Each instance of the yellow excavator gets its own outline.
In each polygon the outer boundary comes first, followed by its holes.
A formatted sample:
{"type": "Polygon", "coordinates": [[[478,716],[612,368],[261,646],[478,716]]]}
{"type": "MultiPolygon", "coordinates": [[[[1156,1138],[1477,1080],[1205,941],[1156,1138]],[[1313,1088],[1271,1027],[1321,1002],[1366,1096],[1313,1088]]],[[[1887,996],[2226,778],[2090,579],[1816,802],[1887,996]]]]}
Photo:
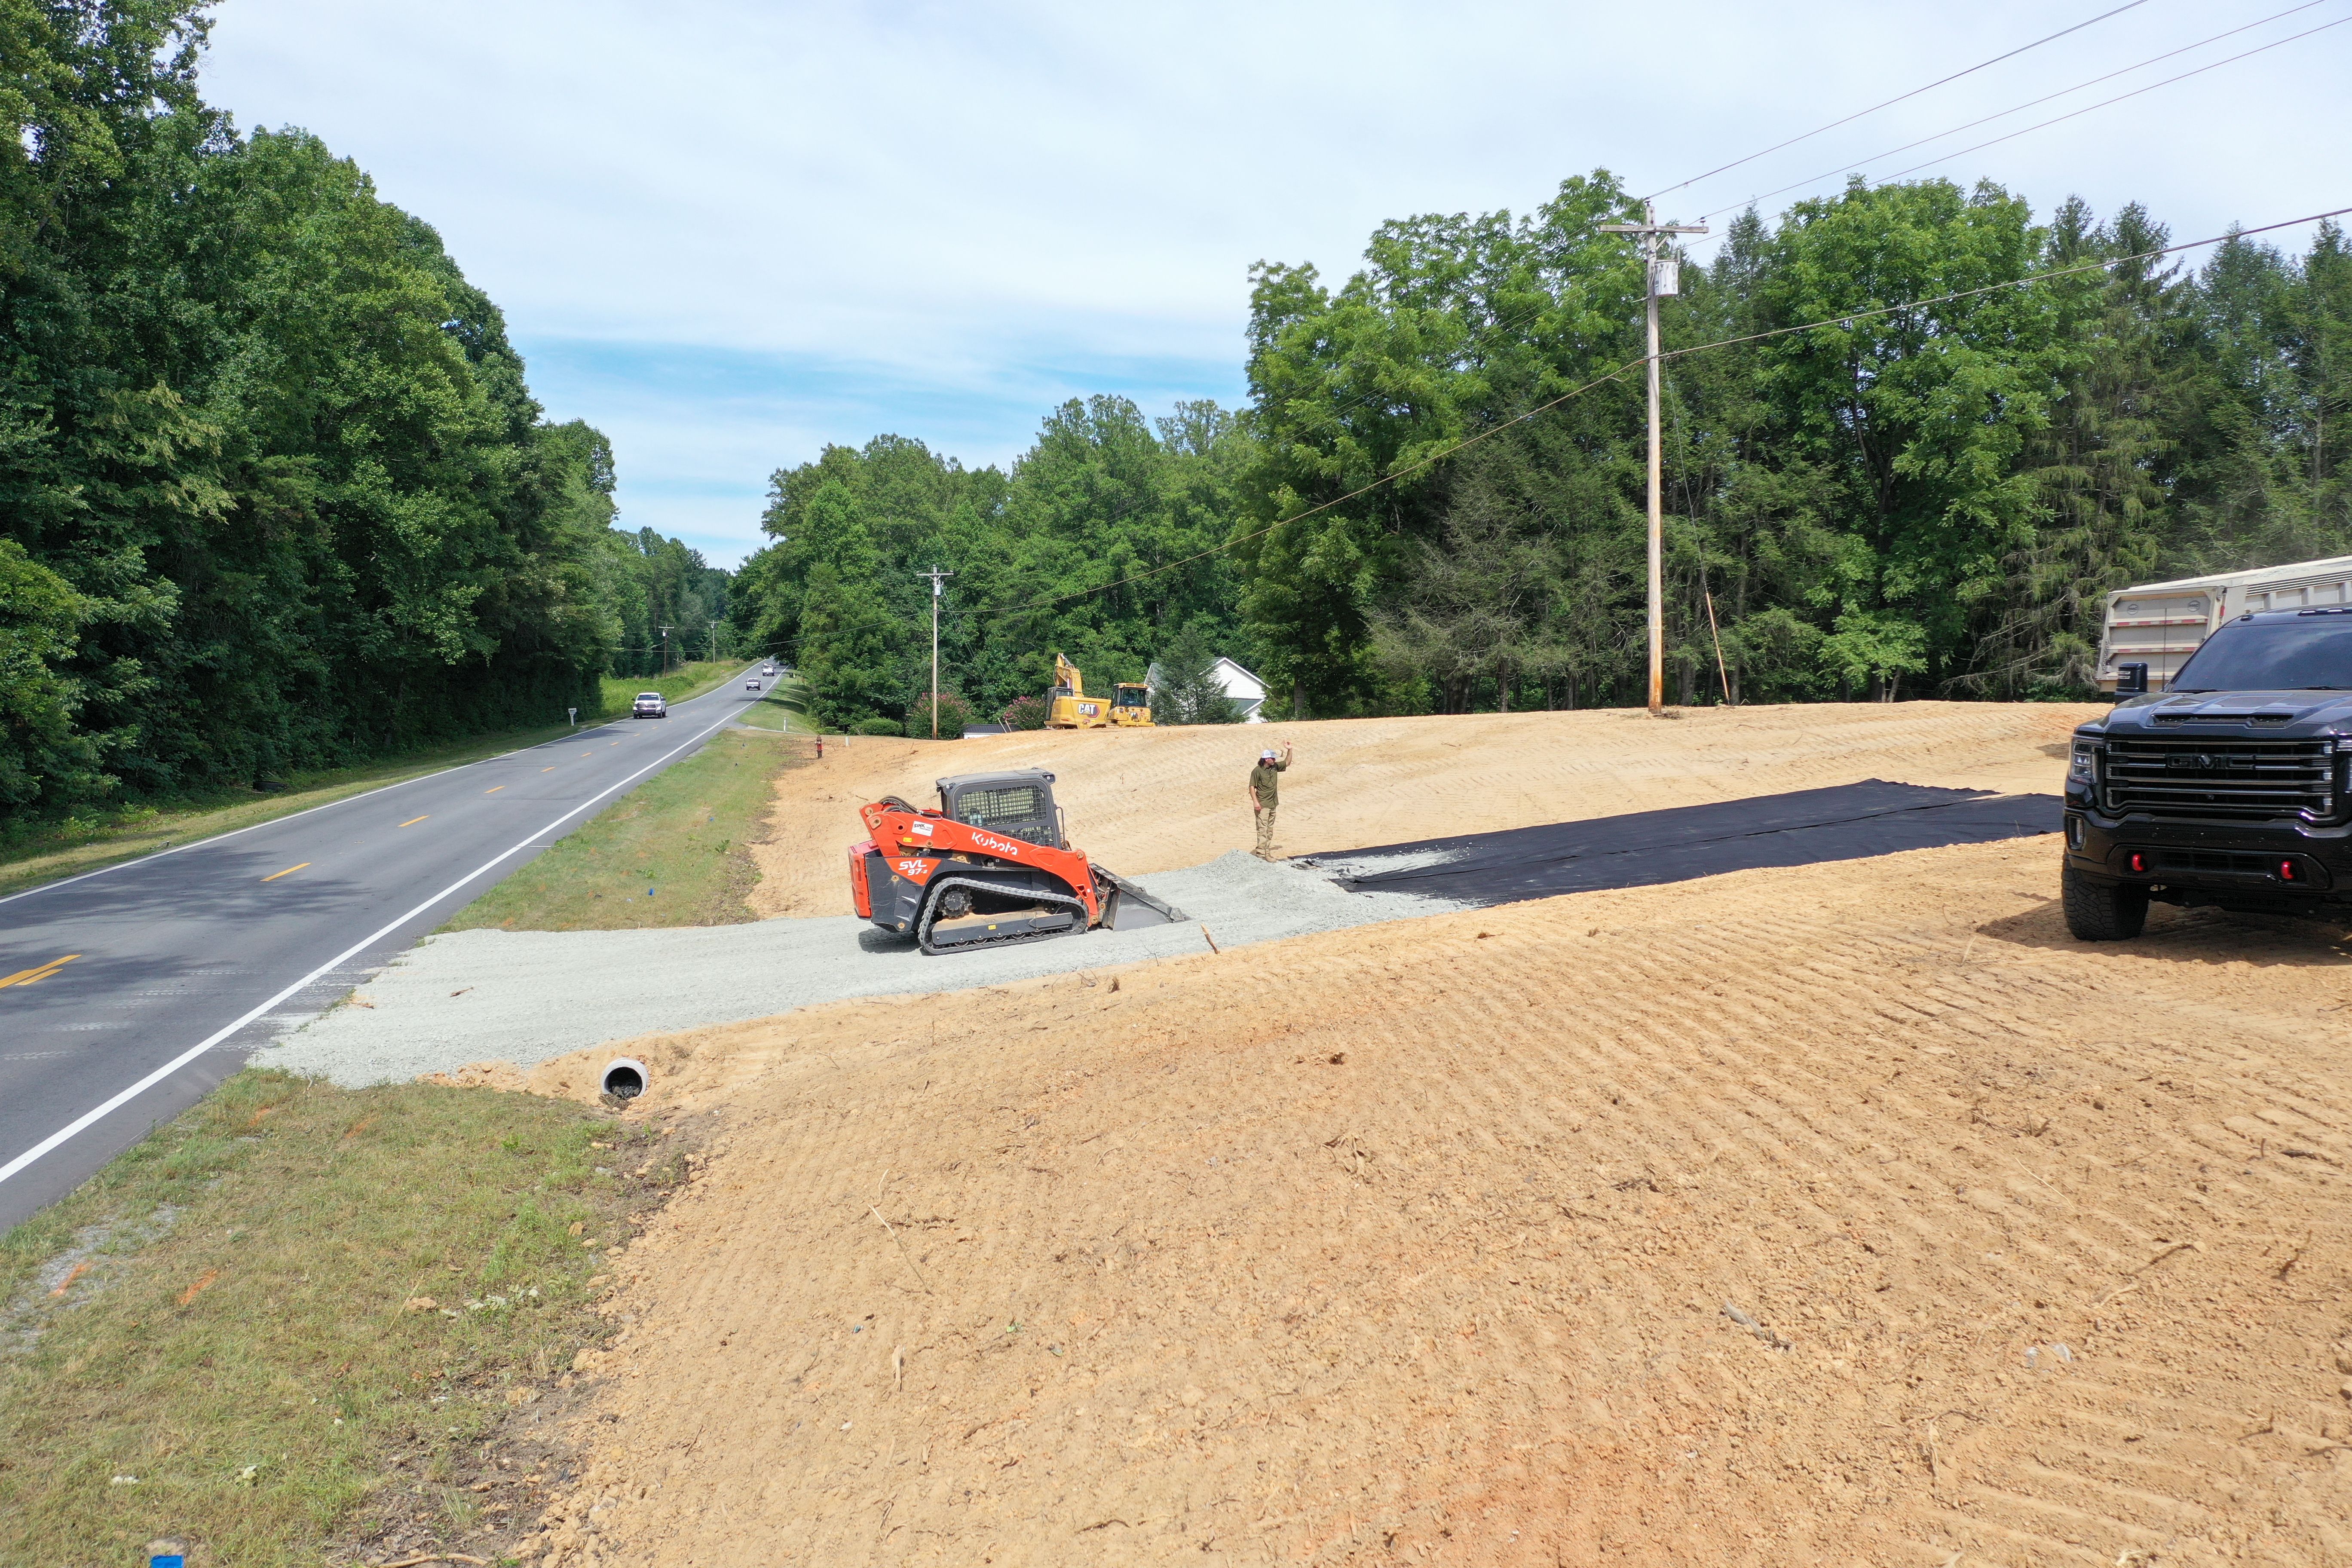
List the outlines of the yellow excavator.
{"type": "Polygon", "coordinates": [[[1153,724],[1149,700],[1149,689],[1144,683],[1118,683],[1111,700],[1086,696],[1080,670],[1063,655],[1055,653],[1055,682],[1049,694],[1046,729],[1084,729],[1106,727],[1150,727],[1153,724]]]}

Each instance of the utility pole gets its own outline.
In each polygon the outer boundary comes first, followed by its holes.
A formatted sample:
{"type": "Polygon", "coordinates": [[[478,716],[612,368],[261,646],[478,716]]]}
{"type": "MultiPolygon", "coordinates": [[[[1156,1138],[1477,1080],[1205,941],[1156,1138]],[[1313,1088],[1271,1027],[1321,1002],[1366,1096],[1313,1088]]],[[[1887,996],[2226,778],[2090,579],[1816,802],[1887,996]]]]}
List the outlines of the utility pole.
{"type": "Polygon", "coordinates": [[[719,657],[718,644],[717,632],[721,621],[715,618],[709,624],[710,628],[708,657],[714,660],[719,657]]]}
{"type": "Polygon", "coordinates": [[[1638,224],[1603,224],[1601,230],[1640,235],[1645,268],[1647,346],[1648,629],[1649,660],[1648,709],[1654,717],[1663,710],[1662,477],[1660,298],[1678,294],[1678,264],[1664,254],[1668,237],[1708,233],[1705,226],[1660,225],[1656,220],[1654,203],[1644,202],[1644,221],[1638,224]]]}
{"type": "Polygon", "coordinates": [[[662,637],[660,673],[666,675],[668,669],[667,660],[670,631],[675,629],[672,626],[665,625],[658,627],[662,637]]]}
{"type": "Polygon", "coordinates": [[[943,581],[953,576],[953,573],[943,571],[935,564],[929,572],[915,574],[928,579],[931,585],[931,667],[930,699],[931,739],[938,739],[939,718],[937,706],[939,691],[939,616],[943,581]]]}

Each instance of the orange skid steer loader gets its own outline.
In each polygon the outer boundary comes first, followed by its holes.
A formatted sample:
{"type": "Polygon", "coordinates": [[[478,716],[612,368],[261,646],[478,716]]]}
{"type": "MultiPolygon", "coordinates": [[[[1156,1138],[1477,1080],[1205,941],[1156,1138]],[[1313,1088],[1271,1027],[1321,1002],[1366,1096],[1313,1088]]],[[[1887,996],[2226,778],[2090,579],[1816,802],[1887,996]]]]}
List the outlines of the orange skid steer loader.
{"type": "Polygon", "coordinates": [[[919,808],[894,795],[859,808],[871,837],[848,850],[852,901],[857,914],[887,931],[914,935],[925,954],[1035,941],[1101,928],[1123,930],[1184,920],[1181,912],[1098,865],[1068,844],[1050,772],[1028,770],[940,778],[939,809],[919,808]]]}

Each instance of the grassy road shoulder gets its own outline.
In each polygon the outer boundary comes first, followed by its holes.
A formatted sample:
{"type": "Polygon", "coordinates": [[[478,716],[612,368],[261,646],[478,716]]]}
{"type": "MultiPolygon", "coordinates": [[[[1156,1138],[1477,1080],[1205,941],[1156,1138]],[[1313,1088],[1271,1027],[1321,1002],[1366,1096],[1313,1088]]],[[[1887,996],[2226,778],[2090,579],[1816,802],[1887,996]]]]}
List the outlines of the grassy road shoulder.
{"type": "Polygon", "coordinates": [[[100,868],[181,845],[257,826],[346,798],[536,744],[571,731],[571,724],[562,723],[479,737],[473,741],[362,765],[289,775],[283,792],[231,791],[166,807],[131,807],[105,820],[70,823],[37,833],[0,854],[0,894],[17,892],[37,884],[100,868]]]}
{"type": "Polygon", "coordinates": [[[625,716],[635,697],[645,690],[659,691],[669,704],[680,703],[712,689],[743,671],[749,660],[691,661],[663,676],[646,678],[604,677],[601,683],[604,714],[609,717],[625,716]]]}
{"type": "Polygon", "coordinates": [[[795,678],[779,678],[770,681],[761,700],[744,708],[738,721],[754,728],[814,736],[819,731],[809,716],[805,685],[795,678]]]}
{"type": "MultiPolygon", "coordinates": [[[[0,850],[0,896],[46,882],[94,870],[184,844],[247,828],[380,788],[535,745],[573,730],[569,721],[493,733],[350,767],[294,773],[284,777],[282,789],[222,791],[182,803],[131,806],[43,828],[0,850]]],[[[623,716],[638,689],[662,689],[669,701],[679,702],[719,686],[744,668],[736,660],[690,664],[668,676],[648,680],[604,679],[604,717],[623,716]]]]}
{"type": "Polygon", "coordinates": [[[456,915],[445,928],[557,931],[634,929],[743,923],[757,918],[746,900],[760,873],[748,847],[766,836],[777,774],[813,761],[814,742],[783,734],[729,728],[689,756],[656,774],[510,875],[456,915]]]}
{"type": "Polygon", "coordinates": [[[352,1092],[277,1073],[247,1070],[194,1110],[128,1151],[77,1193],[0,1239],[0,1563],[129,1562],[152,1538],[185,1543],[194,1568],[310,1563],[367,1543],[379,1556],[459,1549],[495,1562],[562,1475],[564,1456],[546,1446],[547,1413],[564,1399],[574,1354],[602,1339],[600,1258],[640,1211],[685,1176],[684,1137],[536,1096],[405,1084],[352,1092]]]}

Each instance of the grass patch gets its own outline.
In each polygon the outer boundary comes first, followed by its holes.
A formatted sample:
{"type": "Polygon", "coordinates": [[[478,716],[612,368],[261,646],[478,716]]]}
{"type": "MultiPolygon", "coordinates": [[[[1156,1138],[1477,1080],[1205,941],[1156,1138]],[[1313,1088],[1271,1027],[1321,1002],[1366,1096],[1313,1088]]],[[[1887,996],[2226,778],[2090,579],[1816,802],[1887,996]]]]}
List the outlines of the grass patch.
{"type": "Polygon", "coordinates": [[[813,760],[813,747],[795,737],[730,729],[720,731],[698,752],[652,777],[461,910],[443,930],[485,928],[548,931],[605,930],[744,923],[755,918],[745,900],[759,874],[746,846],[764,835],[777,774],[813,760]]]}
{"type": "Polygon", "coordinates": [[[707,692],[743,671],[748,661],[742,660],[691,661],[663,676],[648,678],[626,678],[608,676],[602,678],[602,695],[606,715],[626,716],[638,692],[658,690],[672,706],[707,692]]]}
{"type": "Polygon", "coordinates": [[[289,773],[282,792],[232,788],[168,805],[133,805],[115,809],[102,817],[78,818],[37,830],[0,850],[0,893],[13,892],[37,883],[96,869],[180,844],[251,826],[380,787],[532,745],[572,731],[569,722],[499,732],[353,766],[289,773]]]}
{"type": "Polygon", "coordinates": [[[440,1543],[496,1562],[563,1479],[559,1453],[530,1446],[580,1350],[606,1337],[596,1310],[602,1248],[628,1233],[632,1214],[684,1176],[686,1142],[566,1101],[415,1084],[348,1091],[278,1072],[249,1070],[128,1152],[62,1203],[0,1237],[0,1563],[132,1563],[153,1538],[184,1543],[196,1568],[310,1563],[362,1542],[415,1552],[440,1543]]]}
{"type": "MultiPolygon", "coordinates": [[[[133,804],[38,827],[0,846],[0,894],[13,893],[39,883],[104,868],[194,840],[249,827],[374,789],[542,742],[573,731],[569,722],[505,731],[346,767],[292,772],[283,776],[284,788],[264,792],[235,786],[170,803],[133,804]]],[[[698,661],[652,681],[603,679],[603,715],[583,715],[583,723],[625,716],[636,691],[658,688],[673,704],[713,689],[744,668],[736,661],[698,661]]]]}
{"type": "Polygon", "coordinates": [[[781,678],[770,682],[760,701],[747,706],[739,717],[739,721],[752,727],[789,732],[814,735],[818,728],[809,717],[805,685],[800,679],[781,678]]]}

